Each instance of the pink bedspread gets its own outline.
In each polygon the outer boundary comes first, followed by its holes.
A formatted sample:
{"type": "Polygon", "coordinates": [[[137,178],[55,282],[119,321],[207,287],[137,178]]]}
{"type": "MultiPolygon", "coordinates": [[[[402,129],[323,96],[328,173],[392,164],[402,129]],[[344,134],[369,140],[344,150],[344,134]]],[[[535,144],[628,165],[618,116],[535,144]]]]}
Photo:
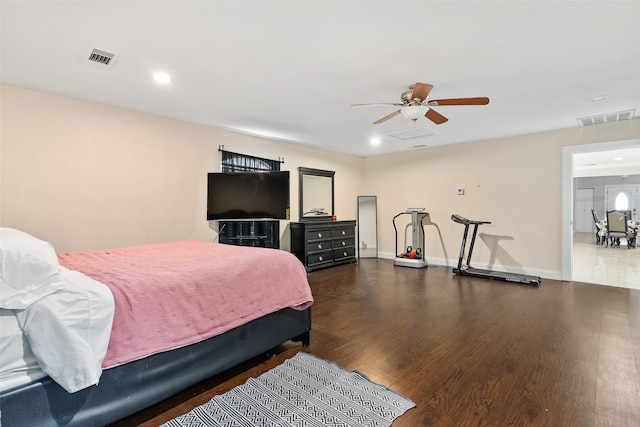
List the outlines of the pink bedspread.
{"type": "Polygon", "coordinates": [[[115,301],[115,312],[112,332],[103,368],[112,367],[156,353],[194,343],[219,334],[267,314],[288,307],[302,310],[314,303],[304,267],[294,255],[281,250],[235,246],[196,241],[180,241],[106,250],[59,254],[59,263],[70,269],[79,271],[107,285],[112,291],[115,301]]]}

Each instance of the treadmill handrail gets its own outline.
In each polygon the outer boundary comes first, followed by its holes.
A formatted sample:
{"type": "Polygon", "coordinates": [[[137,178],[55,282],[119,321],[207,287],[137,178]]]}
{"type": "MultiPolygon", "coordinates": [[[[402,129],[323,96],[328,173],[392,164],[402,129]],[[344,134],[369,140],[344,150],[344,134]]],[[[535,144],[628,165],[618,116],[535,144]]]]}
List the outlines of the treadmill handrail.
{"type": "Polygon", "coordinates": [[[491,224],[491,222],[489,221],[473,221],[460,216],[456,214],[452,214],[451,219],[455,222],[462,224],[479,224],[477,225],[484,224],[491,224]]]}

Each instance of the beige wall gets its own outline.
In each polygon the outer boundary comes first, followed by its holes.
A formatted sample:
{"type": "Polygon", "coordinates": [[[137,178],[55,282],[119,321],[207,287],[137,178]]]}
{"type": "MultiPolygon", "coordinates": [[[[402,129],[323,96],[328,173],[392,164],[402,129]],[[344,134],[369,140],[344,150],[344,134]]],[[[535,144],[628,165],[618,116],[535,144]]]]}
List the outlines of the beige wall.
{"type": "MultiPolygon", "coordinates": [[[[227,150],[269,158],[285,158],[283,169],[292,171],[291,192],[292,219],[298,218],[298,166],[335,171],[337,219],[356,219],[356,195],[378,195],[379,256],[392,257],[395,251],[395,237],[391,218],[408,207],[424,207],[430,214],[425,251],[430,264],[449,264],[457,258],[463,227],[449,220],[452,213],[493,222],[481,228],[474,255],[480,268],[487,264],[546,277],[561,277],[562,146],[640,138],[640,119],[585,128],[575,128],[532,135],[440,147],[364,159],[307,148],[8,86],[0,86],[1,105],[0,118],[0,225],[16,227],[52,242],[59,251],[94,249],[189,238],[213,240],[216,236],[205,216],[206,173],[219,170],[221,143],[227,150]],[[456,196],[456,188],[465,188],[465,196],[456,196]]],[[[287,221],[281,222],[282,249],[289,249],[287,221]]]]}
{"type": "Polygon", "coordinates": [[[393,216],[409,207],[424,207],[430,215],[431,224],[426,226],[426,254],[434,263],[448,265],[458,258],[464,227],[449,218],[455,213],[473,220],[488,220],[493,224],[480,226],[473,257],[478,267],[495,267],[560,279],[562,268],[562,147],[608,141],[624,140],[640,137],[640,119],[583,128],[575,128],[516,137],[453,145],[365,159],[365,192],[378,195],[380,234],[379,252],[393,256],[395,249],[395,236],[392,225],[393,216]],[[464,188],[465,195],[456,195],[457,188],[464,188]]]}
{"type": "MultiPolygon", "coordinates": [[[[51,242],[59,252],[114,247],[180,239],[214,240],[216,235],[206,217],[206,173],[220,170],[219,144],[227,150],[274,159],[285,158],[282,169],[291,171],[291,216],[298,219],[298,189],[297,168],[301,166],[335,171],[340,190],[336,195],[336,213],[341,220],[356,217],[356,199],[361,181],[363,159],[321,151],[110,107],[8,86],[0,86],[1,106],[0,157],[0,222],[1,226],[18,228],[51,242]]],[[[288,221],[281,221],[281,247],[289,249],[288,221]]]]}

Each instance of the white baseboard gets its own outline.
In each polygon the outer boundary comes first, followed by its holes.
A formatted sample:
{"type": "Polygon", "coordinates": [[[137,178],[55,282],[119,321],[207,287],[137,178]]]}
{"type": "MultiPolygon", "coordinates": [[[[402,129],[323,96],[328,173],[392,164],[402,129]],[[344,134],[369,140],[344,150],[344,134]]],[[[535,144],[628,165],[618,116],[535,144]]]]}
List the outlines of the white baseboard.
{"type": "MultiPolygon", "coordinates": [[[[491,269],[517,274],[524,274],[538,276],[544,279],[558,280],[562,280],[562,271],[555,271],[535,269],[524,269],[521,267],[517,267],[497,265],[492,265],[491,269]]],[[[452,268],[457,267],[458,260],[452,260],[443,258],[427,257],[427,265],[434,265],[452,268]]],[[[378,252],[378,258],[389,259],[395,259],[395,253],[384,252],[378,252]]],[[[488,269],[490,268],[488,264],[478,263],[473,262],[473,266],[482,269],[488,269]]]]}

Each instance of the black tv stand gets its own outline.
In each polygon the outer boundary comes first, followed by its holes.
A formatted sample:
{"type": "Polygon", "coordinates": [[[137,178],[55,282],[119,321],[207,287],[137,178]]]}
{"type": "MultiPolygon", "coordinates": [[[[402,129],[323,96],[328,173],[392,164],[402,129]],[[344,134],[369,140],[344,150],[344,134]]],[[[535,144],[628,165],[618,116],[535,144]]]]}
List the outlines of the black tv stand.
{"type": "Polygon", "coordinates": [[[279,220],[265,219],[257,219],[253,220],[247,219],[241,219],[239,220],[220,220],[218,224],[219,240],[220,243],[242,246],[248,246],[280,249],[279,234],[279,220]]]}

